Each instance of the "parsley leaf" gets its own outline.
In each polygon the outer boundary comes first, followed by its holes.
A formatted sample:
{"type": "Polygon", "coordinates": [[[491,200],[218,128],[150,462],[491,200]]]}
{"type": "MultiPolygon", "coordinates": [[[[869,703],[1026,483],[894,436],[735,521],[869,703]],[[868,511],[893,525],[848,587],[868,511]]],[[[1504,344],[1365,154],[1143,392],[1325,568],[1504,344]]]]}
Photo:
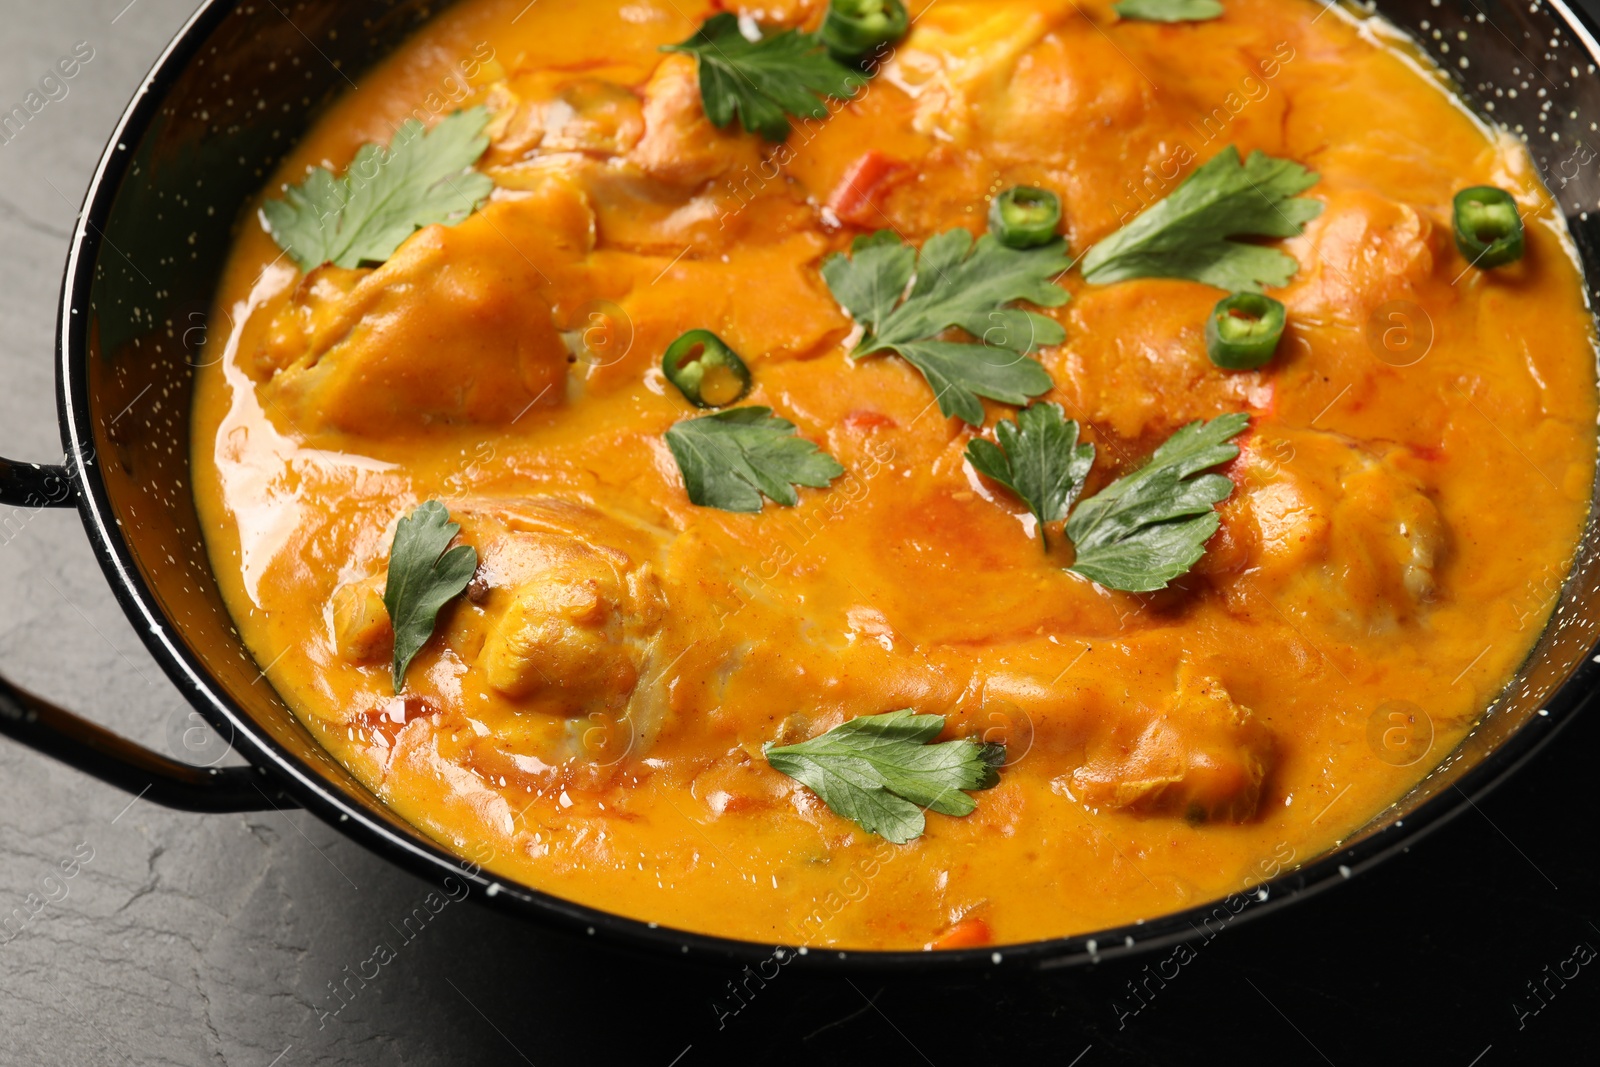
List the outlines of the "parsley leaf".
{"type": "Polygon", "coordinates": [[[1008,488],[1026,503],[1040,523],[1040,540],[1048,547],[1044,525],[1063,519],[1082,490],[1095,458],[1095,445],[1079,442],[1079,427],[1075,420],[1066,420],[1059,404],[1036,404],[1017,413],[1014,421],[1001,421],[994,428],[999,445],[981,438],[970,441],[965,456],[975,469],[1008,488]]]}
{"type": "Polygon", "coordinates": [[[710,122],[725,129],[738,114],[746,131],[758,132],[772,142],[782,142],[792,129],[787,115],[817,119],[827,117],[829,110],[820,95],[850,100],[866,82],[864,76],[833,59],[817,36],[788,29],[753,42],[742,36],[737,16],[723,11],[707,20],[694,35],[679,44],[663,46],[662,51],[688,53],[698,59],[702,106],[710,122]]]}
{"type": "Polygon", "coordinates": [[[929,744],[944,729],[945,717],[904,710],[854,718],[809,741],[783,747],[763,746],[769,765],[811,789],[835,813],[896,844],[905,844],[925,832],[924,810],[957,817],[972,813],[977,804],[964,790],[985,790],[999,783],[998,769],[1005,760],[1005,747],[968,738],[937,744],[929,744]]]}
{"type": "Polygon", "coordinates": [[[1130,592],[1149,592],[1162,589],[1173,579],[1187,572],[1202,556],[1205,544],[1221,524],[1214,507],[1231,495],[1235,484],[1222,474],[1194,475],[1237,457],[1239,448],[1228,442],[1247,428],[1250,416],[1238,412],[1186,426],[1168,439],[1142,468],[1115,481],[1075,508],[1065,529],[1077,552],[1072,571],[1105,587],[1130,592]]]}
{"type": "Polygon", "coordinates": [[[843,467],[811,442],[794,435],[795,424],[772,415],[770,408],[755,406],[735,409],[677,423],[666,432],[665,439],[679,467],[692,504],[745,513],[760,512],[763,494],[783,506],[795,506],[799,498],[791,483],[821,489],[845,472],[843,467]]]}
{"type": "Polygon", "coordinates": [[[322,167],[314,168],[302,183],[288,188],[283,199],[265,202],[262,210],[271,236],[306,273],[327,262],[345,268],[385,262],[414,231],[437,222],[453,226],[479,207],[494,189],[491,178],[470,169],[489,145],[483,131],[491,116],[486,108],[480,107],[448,116],[428,132],[415,118],[402,123],[389,147],[369,143],[360,148],[341,179],[322,167]]]}
{"type": "Polygon", "coordinates": [[[879,352],[896,352],[919,370],[933,387],[942,413],[978,426],[985,420],[980,397],[1020,406],[1051,388],[1053,381],[1041,365],[1025,357],[1041,346],[1060,344],[1066,335],[1059,323],[1039,313],[1008,306],[1021,299],[1046,308],[1066,303],[1069,294],[1054,281],[1072,265],[1061,239],[1026,250],[1009,249],[986,233],[974,243],[968,230],[956,229],[929,238],[919,253],[888,230],[856,239],[850,256],[835,252],[824,263],[821,271],[834,296],[866,332],[852,353],[856,359],[879,352]],[[940,340],[940,333],[955,326],[979,340],[971,342],[940,340]]]}
{"type": "Polygon", "coordinates": [[[1217,0],[1122,0],[1113,5],[1113,9],[1122,19],[1166,22],[1203,21],[1216,19],[1224,13],[1223,5],[1217,0]]]}
{"type": "Polygon", "coordinates": [[[470,546],[462,545],[446,550],[461,527],[450,520],[446,507],[431,499],[398,522],[389,559],[384,600],[394,631],[393,683],[396,695],[403,691],[405,674],[412,659],[432,635],[439,610],[466,588],[477,567],[477,552],[470,546]]]}
{"type": "Polygon", "coordinates": [[[1286,237],[1301,234],[1304,225],[1323,211],[1322,202],[1296,196],[1316,183],[1319,176],[1296,163],[1255,152],[1242,164],[1236,147],[1230,145],[1189,176],[1171,195],[1092,248],[1082,259],[1083,278],[1096,285],[1138,278],[1186,278],[1230,291],[1260,292],[1263,287],[1286,285],[1298,269],[1298,262],[1284,251],[1230,239],[1243,236],[1286,237]]]}

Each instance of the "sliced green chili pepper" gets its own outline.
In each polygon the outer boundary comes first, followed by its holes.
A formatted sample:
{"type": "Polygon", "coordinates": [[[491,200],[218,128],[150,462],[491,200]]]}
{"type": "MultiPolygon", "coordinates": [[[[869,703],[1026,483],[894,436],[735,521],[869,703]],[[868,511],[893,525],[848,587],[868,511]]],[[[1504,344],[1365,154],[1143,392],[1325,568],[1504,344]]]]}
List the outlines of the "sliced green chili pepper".
{"type": "Polygon", "coordinates": [[[1515,200],[1504,190],[1491,186],[1477,186],[1461,190],[1454,198],[1454,236],[1459,250],[1475,267],[1488,269],[1515,262],[1523,256],[1525,247],[1524,228],[1515,200]]]}
{"type": "Polygon", "coordinates": [[[988,220],[990,231],[1001,244],[1014,249],[1025,249],[1043,245],[1056,237],[1056,231],[1061,219],[1061,205],[1057,195],[1049,191],[1029,186],[1016,186],[993,198],[988,220]]]}
{"type": "Polygon", "coordinates": [[[1216,305],[1207,321],[1206,336],[1209,357],[1216,366],[1232,370],[1253,369],[1263,365],[1272,359],[1285,327],[1286,313],[1282,303],[1260,294],[1240,291],[1225,298],[1216,305]]]}
{"type": "Polygon", "coordinates": [[[848,63],[867,57],[881,46],[899,39],[907,32],[909,25],[908,13],[901,0],[832,0],[820,29],[821,40],[835,59],[848,63]]]}
{"type": "Polygon", "coordinates": [[[740,400],[751,388],[751,374],[742,359],[714,333],[701,329],[685,333],[668,347],[663,359],[663,371],[670,382],[694,405],[705,408],[722,407],[740,400]]]}

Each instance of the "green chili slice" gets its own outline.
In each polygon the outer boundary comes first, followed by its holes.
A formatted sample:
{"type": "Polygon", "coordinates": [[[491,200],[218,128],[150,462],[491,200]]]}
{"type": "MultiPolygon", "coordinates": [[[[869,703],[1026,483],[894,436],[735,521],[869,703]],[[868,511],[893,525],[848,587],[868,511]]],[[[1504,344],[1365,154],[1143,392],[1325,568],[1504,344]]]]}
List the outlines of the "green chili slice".
{"type": "Polygon", "coordinates": [[[1207,320],[1206,337],[1209,357],[1216,366],[1232,370],[1254,369],[1272,360],[1285,327],[1286,315],[1284,304],[1258,293],[1240,292],[1226,297],[1217,304],[1207,320]]]}
{"type": "Polygon", "coordinates": [[[686,332],[668,347],[663,359],[663,371],[670,382],[694,405],[705,408],[719,408],[738,401],[750,390],[752,378],[747,366],[738,355],[714,333],[704,329],[686,332]]]}
{"type": "Polygon", "coordinates": [[[992,201],[988,219],[990,231],[1001,244],[1014,249],[1025,249],[1040,246],[1054,239],[1061,219],[1061,206],[1058,196],[1050,191],[1028,186],[1016,186],[995,197],[992,201]]]}
{"type": "Polygon", "coordinates": [[[821,40],[835,59],[848,63],[861,59],[875,52],[880,46],[900,39],[909,29],[909,17],[902,0],[832,0],[821,27],[821,40]]]}
{"type": "Polygon", "coordinates": [[[1525,247],[1524,227],[1515,200],[1507,191],[1492,186],[1477,186],[1464,189],[1454,197],[1454,237],[1459,250],[1472,265],[1482,269],[1488,269],[1515,262],[1523,256],[1525,247]]]}

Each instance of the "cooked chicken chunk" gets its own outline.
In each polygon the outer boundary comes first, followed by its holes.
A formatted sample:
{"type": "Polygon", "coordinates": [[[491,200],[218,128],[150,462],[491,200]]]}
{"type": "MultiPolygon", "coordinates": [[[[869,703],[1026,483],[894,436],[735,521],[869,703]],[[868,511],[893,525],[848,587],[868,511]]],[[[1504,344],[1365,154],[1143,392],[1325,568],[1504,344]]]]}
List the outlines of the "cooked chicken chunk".
{"type": "Polygon", "coordinates": [[[1185,282],[1165,281],[1088,288],[1067,306],[1068,342],[1042,356],[1072,412],[1131,441],[1170,433],[1172,427],[1245,407],[1265,407],[1273,392],[1268,375],[1255,371],[1220,372],[1207,356],[1203,325],[1216,300],[1215,291],[1185,282]],[[1182,308],[1189,322],[1176,329],[1166,315],[1182,308]],[[1151,313],[1159,306],[1164,314],[1151,313]]]}
{"type": "Polygon", "coordinates": [[[628,708],[663,613],[662,595],[651,558],[656,548],[647,535],[584,505],[558,500],[498,502],[474,501],[451,509],[482,556],[479,574],[487,617],[481,648],[474,666],[486,687],[526,708],[550,714],[576,716],[598,710],[616,713],[628,708]]]}
{"type": "Polygon", "coordinates": [[[270,410],[290,418],[303,430],[333,429],[376,437],[434,423],[509,423],[534,404],[554,405],[564,401],[569,352],[553,324],[551,306],[539,293],[546,277],[527,255],[505,256],[507,238],[490,211],[481,211],[456,227],[432,226],[416,234],[384,265],[368,273],[322,268],[307,277],[274,321],[256,370],[271,379],[262,389],[270,410]]]}
{"type": "Polygon", "coordinates": [[[358,664],[370,664],[385,661],[392,653],[394,632],[383,598],[384,582],[382,576],[373,576],[341,586],[335,591],[331,606],[336,648],[343,659],[358,664]]]}
{"type": "Polygon", "coordinates": [[[1218,679],[1201,675],[1186,664],[1179,670],[1178,687],[1171,704],[1148,722],[1132,743],[1114,736],[1089,753],[1090,759],[1072,775],[1072,793],[1087,806],[1131,810],[1144,814],[1181,816],[1192,822],[1222,821],[1241,822],[1253,817],[1272,756],[1272,736],[1265,726],[1255,720],[1250,709],[1236,703],[1218,679]]]}
{"type": "Polygon", "coordinates": [[[1296,254],[1305,267],[1283,297],[1293,316],[1316,322],[1337,322],[1361,330],[1374,310],[1391,301],[1416,301],[1419,286],[1433,274],[1437,260],[1444,258],[1446,235],[1440,233],[1431,221],[1411,205],[1365,191],[1357,191],[1330,198],[1326,211],[1307,226],[1306,235],[1299,240],[1310,246],[1309,254],[1296,254]]]}
{"type": "Polygon", "coordinates": [[[1240,460],[1240,491],[1224,509],[1224,525],[1242,554],[1232,562],[1247,569],[1253,587],[1300,612],[1378,633],[1417,617],[1435,597],[1438,568],[1448,544],[1448,527],[1414,469],[1421,463],[1397,445],[1368,449],[1335,433],[1279,430],[1248,443],[1240,460]]]}
{"type": "Polygon", "coordinates": [[[546,153],[570,152],[609,157],[625,154],[639,142],[645,127],[639,98],[622,85],[596,77],[574,77],[563,72],[545,72],[510,84],[496,85],[488,103],[496,117],[490,128],[491,146],[484,160],[485,167],[515,163],[546,153]]]}
{"type": "Polygon", "coordinates": [[[745,136],[737,123],[721,131],[707,119],[701,104],[697,62],[689,55],[673,54],[665,57],[643,90],[645,100],[643,114],[645,133],[626,158],[649,176],[671,185],[694,186],[724,175],[742,164],[759,160],[757,139],[745,136]]]}
{"type": "Polygon", "coordinates": [[[490,686],[512,699],[559,692],[577,694],[581,702],[596,692],[630,693],[638,675],[631,657],[617,643],[628,596],[610,559],[600,553],[584,552],[566,560],[565,573],[520,586],[485,644],[480,663],[490,686]]]}
{"type": "Polygon", "coordinates": [[[885,77],[908,92],[917,101],[912,124],[917,131],[962,145],[968,142],[976,116],[992,103],[991,98],[1003,92],[1019,57],[1074,11],[1068,0],[1023,3],[985,4],[950,2],[933,7],[919,19],[886,68],[885,77]]]}

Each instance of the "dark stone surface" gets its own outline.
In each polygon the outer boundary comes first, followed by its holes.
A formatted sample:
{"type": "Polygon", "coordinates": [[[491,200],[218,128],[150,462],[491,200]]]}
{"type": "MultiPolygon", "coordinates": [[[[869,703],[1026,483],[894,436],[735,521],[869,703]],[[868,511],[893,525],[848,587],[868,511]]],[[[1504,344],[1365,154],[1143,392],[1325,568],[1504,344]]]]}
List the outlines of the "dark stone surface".
{"type": "MultiPolygon", "coordinates": [[[[162,1063],[192,1065],[567,1063],[861,1062],[959,1064],[1020,1059],[1064,1065],[1222,1062],[1501,1064],[1591,1060],[1600,996],[1600,961],[1551,979],[1582,943],[1600,948],[1600,868],[1594,860],[1600,713],[1591,712],[1480,808],[1355,882],[1261,921],[1225,930],[1160,982],[1136,966],[1105,966],[1094,972],[954,981],[806,979],[786,972],[763,988],[752,982],[739,1012],[726,987],[737,975],[624,956],[517,926],[466,903],[448,905],[407,939],[400,929],[430,890],[302,813],[202,817],[166,812],[124,796],[7,742],[0,742],[0,916],[28,915],[30,894],[49,903],[0,939],[0,1063],[40,1067],[162,1063]],[[351,979],[382,941],[395,955],[370,982],[351,979]],[[1150,989],[1136,1015],[1128,982],[1150,989]],[[1527,983],[1546,982],[1542,1010],[1527,983]]],[[[14,142],[0,146],[0,430],[0,451],[43,460],[58,454],[50,344],[61,264],[78,201],[114,117],[190,6],[189,0],[6,0],[0,43],[0,111],[18,103],[57,57],[87,39],[96,57],[14,142]]],[[[193,723],[105,589],[74,514],[0,515],[0,668],[19,681],[150,745],[169,751],[193,723]]]]}

